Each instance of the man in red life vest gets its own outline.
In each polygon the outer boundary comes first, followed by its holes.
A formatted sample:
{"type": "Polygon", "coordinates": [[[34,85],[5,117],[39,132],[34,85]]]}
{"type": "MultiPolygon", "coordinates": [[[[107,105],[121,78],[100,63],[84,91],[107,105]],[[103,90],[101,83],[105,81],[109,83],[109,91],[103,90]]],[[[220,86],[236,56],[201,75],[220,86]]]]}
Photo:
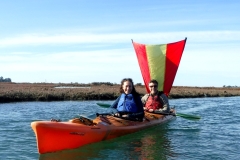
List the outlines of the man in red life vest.
{"type": "Polygon", "coordinates": [[[158,83],[157,81],[153,79],[154,80],[150,80],[149,85],[150,92],[149,94],[145,94],[141,99],[144,107],[144,110],[149,111],[147,112],[160,111],[165,113],[169,113],[170,111],[170,109],[167,96],[161,91],[158,91],[158,83]]]}

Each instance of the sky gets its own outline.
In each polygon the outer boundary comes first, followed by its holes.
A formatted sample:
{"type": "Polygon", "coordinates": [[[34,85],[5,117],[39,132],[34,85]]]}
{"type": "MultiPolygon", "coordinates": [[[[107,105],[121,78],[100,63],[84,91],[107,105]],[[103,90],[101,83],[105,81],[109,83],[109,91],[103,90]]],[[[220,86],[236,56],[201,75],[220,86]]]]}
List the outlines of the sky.
{"type": "Polygon", "coordinates": [[[181,0],[162,1],[160,0],[97,0],[93,1],[85,0],[23,0],[19,1],[11,0],[0,0],[0,75],[4,78],[11,78],[12,82],[20,83],[24,82],[37,83],[41,82],[54,83],[81,83],[104,82],[119,83],[124,78],[132,78],[135,83],[143,83],[142,77],[134,49],[132,45],[132,40],[138,43],[147,44],[165,44],[180,41],[187,37],[187,41],[173,86],[221,87],[225,85],[236,86],[240,86],[240,1],[236,0],[224,1],[226,0],[181,0]]]}

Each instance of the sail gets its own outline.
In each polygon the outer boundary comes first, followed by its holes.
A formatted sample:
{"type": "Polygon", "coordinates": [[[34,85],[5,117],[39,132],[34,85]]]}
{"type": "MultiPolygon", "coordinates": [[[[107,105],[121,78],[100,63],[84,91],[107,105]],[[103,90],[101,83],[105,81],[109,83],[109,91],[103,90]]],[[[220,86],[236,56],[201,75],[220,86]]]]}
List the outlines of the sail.
{"type": "Polygon", "coordinates": [[[151,79],[154,79],[158,81],[158,90],[163,92],[168,96],[172,87],[180,62],[185,45],[187,38],[184,38],[186,39],[177,42],[165,44],[151,45],[137,43],[133,41],[132,41],[137,57],[140,68],[146,89],[149,94],[150,91],[148,87],[148,84],[151,79]]]}

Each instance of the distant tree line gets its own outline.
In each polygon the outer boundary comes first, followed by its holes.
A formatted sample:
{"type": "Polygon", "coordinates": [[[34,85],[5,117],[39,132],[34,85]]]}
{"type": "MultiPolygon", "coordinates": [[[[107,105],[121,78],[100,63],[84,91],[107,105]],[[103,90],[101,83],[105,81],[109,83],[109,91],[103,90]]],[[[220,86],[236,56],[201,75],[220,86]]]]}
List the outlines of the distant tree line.
{"type": "Polygon", "coordinates": [[[0,82],[11,82],[11,79],[9,78],[3,78],[1,75],[0,80],[0,82]]]}
{"type": "Polygon", "coordinates": [[[108,82],[92,82],[91,85],[106,85],[113,86],[115,84],[108,82]]]}
{"type": "MultiPolygon", "coordinates": [[[[117,85],[116,83],[106,82],[93,82],[89,85],[96,85],[94,86],[101,85],[106,85],[110,86],[117,85]]],[[[143,84],[139,83],[134,84],[137,86],[141,86],[143,84]]]]}
{"type": "Polygon", "coordinates": [[[239,86],[235,86],[237,85],[233,86],[227,85],[223,85],[223,88],[239,88],[239,86]]]}

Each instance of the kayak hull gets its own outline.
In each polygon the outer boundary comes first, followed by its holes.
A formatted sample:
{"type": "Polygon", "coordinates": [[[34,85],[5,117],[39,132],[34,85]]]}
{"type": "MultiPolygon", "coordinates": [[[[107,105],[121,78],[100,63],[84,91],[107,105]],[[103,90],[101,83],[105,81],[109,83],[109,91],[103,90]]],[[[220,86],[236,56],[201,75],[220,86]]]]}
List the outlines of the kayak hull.
{"type": "Polygon", "coordinates": [[[73,149],[78,148],[85,145],[98,142],[115,138],[132,133],[148,128],[152,126],[164,123],[169,121],[175,119],[176,116],[172,114],[170,115],[164,115],[148,113],[145,113],[145,118],[142,122],[126,120],[118,118],[111,116],[99,116],[91,122],[93,124],[88,124],[78,119],[69,120],[68,122],[43,121],[36,121],[31,123],[31,126],[36,136],[38,151],[41,154],[69,149],[73,149]]]}

